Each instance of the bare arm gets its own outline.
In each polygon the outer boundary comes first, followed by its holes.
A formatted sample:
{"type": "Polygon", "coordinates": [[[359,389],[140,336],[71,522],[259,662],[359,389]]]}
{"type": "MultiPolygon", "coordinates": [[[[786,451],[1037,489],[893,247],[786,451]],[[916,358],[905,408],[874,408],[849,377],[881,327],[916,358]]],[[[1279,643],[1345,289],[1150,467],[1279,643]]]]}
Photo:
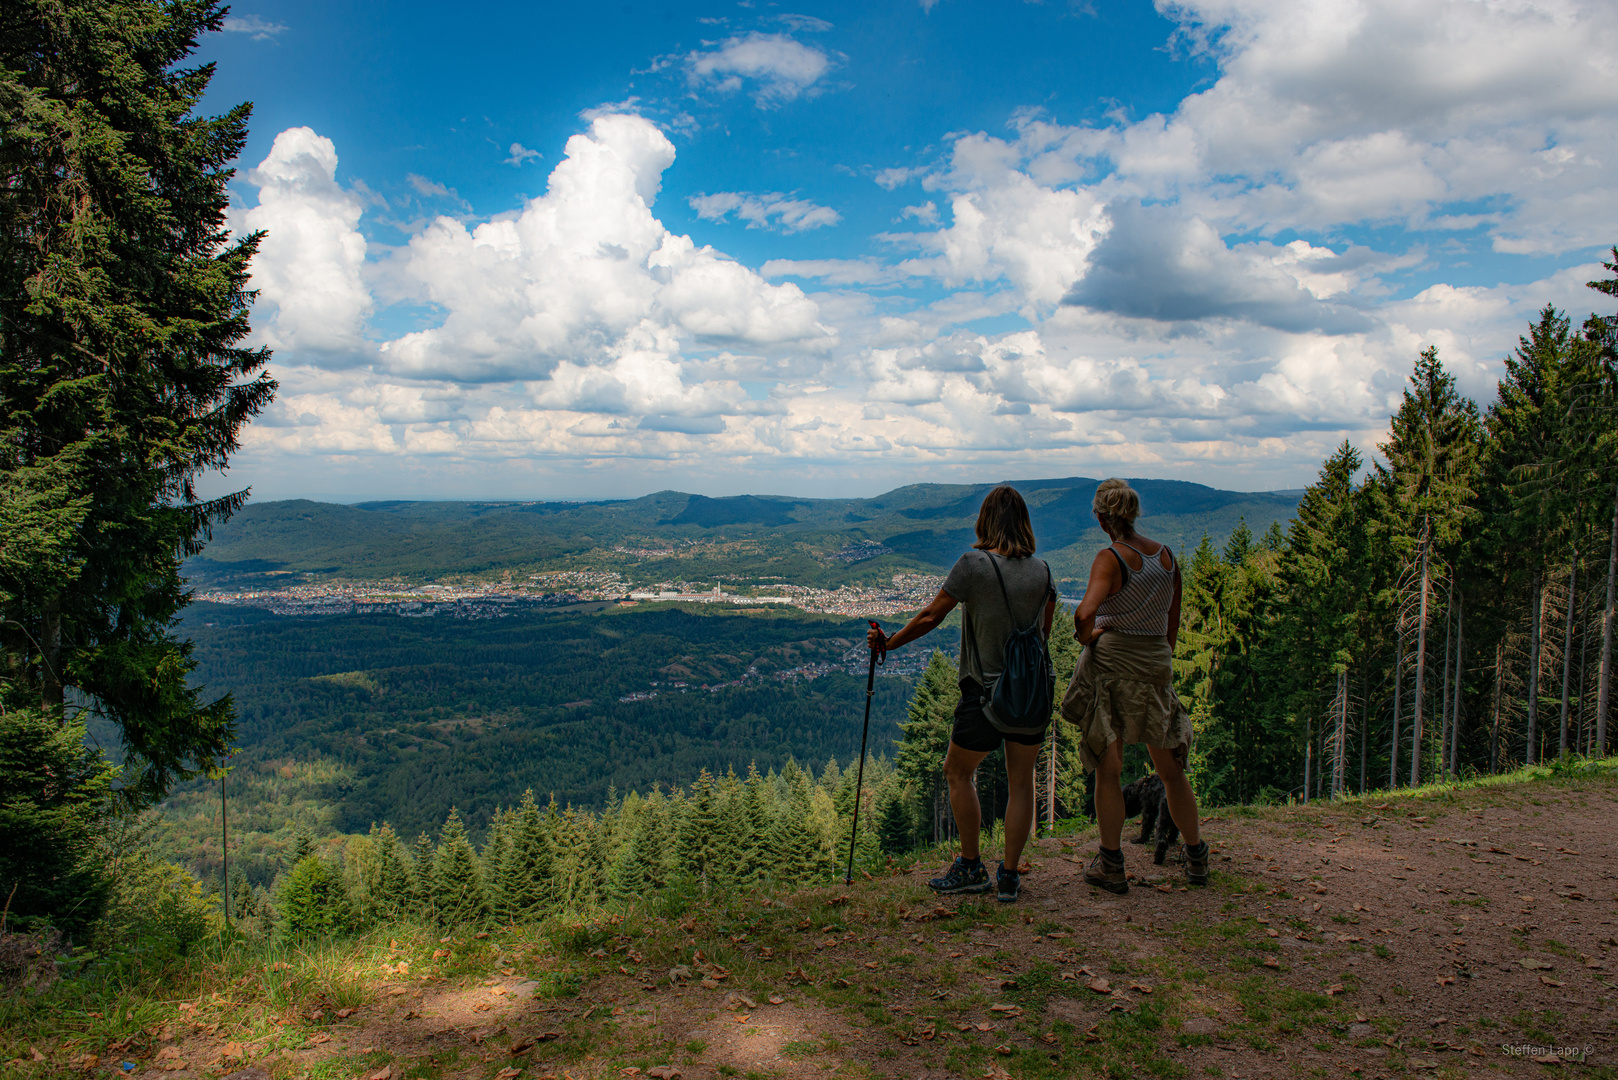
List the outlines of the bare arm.
{"type": "Polygon", "coordinates": [[[1167,638],[1172,650],[1175,647],[1180,623],[1182,587],[1181,573],[1177,561],[1174,574],[1173,597],[1168,615],[1168,623],[1167,638]]]}
{"type": "Polygon", "coordinates": [[[1108,556],[1108,549],[1104,549],[1095,556],[1084,596],[1074,613],[1077,640],[1085,646],[1092,644],[1101,632],[1094,625],[1099,606],[1123,586],[1117,558],[1108,556]]]}
{"type": "MultiPolygon", "coordinates": [[[[909,642],[917,639],[937,628],[957,605],[958,600],[941,589],[935,598],[915,615],[903,628],[886,639],[886,648],[895,649],[909,642]]],[[[874,649],[881,645],[880,631],[873,628],[868,631],[868,644],[874,649]]],[[[1050,618],[1047,614],[1047,627],[1050,618]]]]}
{"type": "Polygon", "coordinates": [[[1048,642],[1051,633],[1055,610],[1057,605],[1055,600],[1049,600],[1046,605],[1043,616],[1042,625],[1043,635],[1048,642]]]}

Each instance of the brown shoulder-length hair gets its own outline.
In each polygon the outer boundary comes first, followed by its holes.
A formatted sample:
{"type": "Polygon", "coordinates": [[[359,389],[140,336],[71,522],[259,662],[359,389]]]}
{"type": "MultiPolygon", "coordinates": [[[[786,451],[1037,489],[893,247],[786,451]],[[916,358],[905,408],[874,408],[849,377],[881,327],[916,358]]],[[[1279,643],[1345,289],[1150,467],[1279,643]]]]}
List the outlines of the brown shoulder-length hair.
{"type": "Polygon", "coordinates": [[[1009,558],[1022,558],[1034,555],[1036,548],[1036,541],[1025,501],[1016,489],[1008,485],[1002,485],[993,489],[984,499],[976,524],[977,541],[972,547],[982,550],[996,549],[1009,558]]]}

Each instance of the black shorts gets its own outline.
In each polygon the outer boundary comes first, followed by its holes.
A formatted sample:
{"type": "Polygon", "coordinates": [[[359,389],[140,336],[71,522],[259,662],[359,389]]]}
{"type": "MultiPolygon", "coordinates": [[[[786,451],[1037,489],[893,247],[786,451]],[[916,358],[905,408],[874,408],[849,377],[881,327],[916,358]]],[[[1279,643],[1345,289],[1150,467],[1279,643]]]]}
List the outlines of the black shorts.
{"type": "Polygon", "coordinates": [[[1043,744],[1049,727],[1035,733],[1023,734],[1004,733],[995,728],[985,713],[983,707],[986,697],[983,687],[975,680],[968,678],[959,681],[961,699],[955,710],[951,741],[969,751],[987,753],[999,748],[1003,741],[1032,746],[1043,744]]]}

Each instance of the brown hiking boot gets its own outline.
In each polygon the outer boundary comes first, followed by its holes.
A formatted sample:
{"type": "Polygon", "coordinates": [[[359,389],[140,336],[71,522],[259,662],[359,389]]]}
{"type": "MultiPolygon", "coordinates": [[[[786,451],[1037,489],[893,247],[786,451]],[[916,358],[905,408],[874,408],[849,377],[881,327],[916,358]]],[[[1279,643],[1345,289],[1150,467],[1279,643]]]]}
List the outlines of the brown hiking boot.
{"type": "Polygon", "coordinates": [[[1085,871],[1083,876],[1086,883],[1116,894],[1126,894],[1129,888],[1121,855],[1116,862],[1111,861],[1102,851],[1098,850],[1097,854],[1085,871]]]}
{"type": "Polygon", "coordinates": [[[1188,845],[1184,847],[1187,879],[1189,886],[1206,886],[1209,882],[1209,846],[1205,840],[1194,846],[1188,845]]]}

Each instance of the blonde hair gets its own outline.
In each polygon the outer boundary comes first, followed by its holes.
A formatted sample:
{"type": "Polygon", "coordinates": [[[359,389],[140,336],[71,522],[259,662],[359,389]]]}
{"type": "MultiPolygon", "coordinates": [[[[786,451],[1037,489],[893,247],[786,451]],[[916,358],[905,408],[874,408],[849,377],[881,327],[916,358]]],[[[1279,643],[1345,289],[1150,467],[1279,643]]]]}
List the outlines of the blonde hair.
{"type": "Polygon", "coordinates": [[[1140,503],[1138,493],[1133,490],[1125,479],[1109,478],[1100,483],[1096,491],[1093,502],[1093,511],[1110,519],[1114,526],[1132,532],[1134,521],[1140,516],[1140,503]]]}
{"type": "Polygon", "coordinates": [[[972,547],[982,550],[997,550],[1009,558],[1021,558],[1033,555],[1036,549],[1036,542],[1026,504],[1019,492],[1009,485],[1001,485],[990,491],[982,503],[975,530],[978,541],[972,547]]]}

